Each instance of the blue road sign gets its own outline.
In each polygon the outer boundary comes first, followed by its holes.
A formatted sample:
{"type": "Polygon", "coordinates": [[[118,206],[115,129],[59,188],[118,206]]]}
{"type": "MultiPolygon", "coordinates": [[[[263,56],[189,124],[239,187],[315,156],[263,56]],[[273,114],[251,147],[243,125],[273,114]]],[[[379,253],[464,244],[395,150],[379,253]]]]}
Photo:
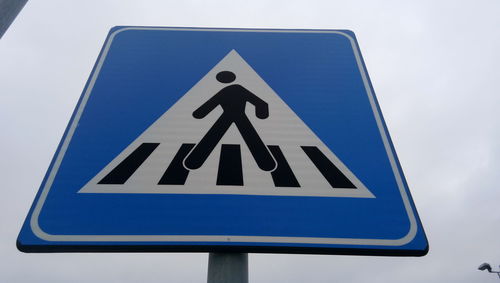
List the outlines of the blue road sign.
{"type": "Polygon", "coordinates": [[[18,238],[18,249],[28,252],[61,251],[216,251],[396,255],[426,255],[428,244],[372,88],[354,34],[345,30],[279,30],[115,27],[110,32],[18,238]]]}

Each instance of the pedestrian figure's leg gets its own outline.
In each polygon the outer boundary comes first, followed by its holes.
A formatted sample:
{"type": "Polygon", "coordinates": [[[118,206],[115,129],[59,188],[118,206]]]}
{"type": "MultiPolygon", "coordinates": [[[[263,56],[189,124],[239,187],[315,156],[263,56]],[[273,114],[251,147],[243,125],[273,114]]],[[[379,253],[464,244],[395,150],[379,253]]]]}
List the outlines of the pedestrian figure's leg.
{"type": "Polygon", "coordinates": [[[265,171],[273,171],[277,165],[269,150],[265,145],[259,136],[257,132],[250,122],[246,116],[245,116],[235,121],[235,123],[239,130],[248,147],[254,158],[259,168],[265,171]]]}
{"type": "Polygon", "coordinates": [[[226,119],[223,114],[214,124],[197,145],[193,149],[189,155],[185,158],[184,162],[184,166],[188,169],[192,169],[192,170],[200,168],[209,156],[210,154],[217,145],[232,123],[232,120],[226,119]]]}

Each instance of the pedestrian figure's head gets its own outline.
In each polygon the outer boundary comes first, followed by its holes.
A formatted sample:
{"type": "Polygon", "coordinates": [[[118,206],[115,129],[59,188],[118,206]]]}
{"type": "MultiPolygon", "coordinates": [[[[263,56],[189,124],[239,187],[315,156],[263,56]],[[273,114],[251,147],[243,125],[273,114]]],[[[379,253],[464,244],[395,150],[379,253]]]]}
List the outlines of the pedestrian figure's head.
{"type": "Polygon", "coordinates": [[[216,78],[219,82],[224,83],[230,83],[234,81],[236,77],[236,76],[233,72],[227,71],[220,71],[216,76],[216,78]]]}

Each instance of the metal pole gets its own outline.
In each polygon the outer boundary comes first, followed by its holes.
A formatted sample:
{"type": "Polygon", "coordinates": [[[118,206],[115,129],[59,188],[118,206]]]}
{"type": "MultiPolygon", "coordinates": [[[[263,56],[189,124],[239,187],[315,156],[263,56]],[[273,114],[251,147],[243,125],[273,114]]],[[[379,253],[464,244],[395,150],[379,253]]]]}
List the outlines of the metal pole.
{"type": "Polygon", "coordinates": [[[248,253],[210,253],[209,255],[208,270],[207,283],[248,283],[248,253]]]}
{"type": "Polygon", "coordinates": [[[0,0],[0,39],[11,24],[27,2],[27,0],[0,0]]]}

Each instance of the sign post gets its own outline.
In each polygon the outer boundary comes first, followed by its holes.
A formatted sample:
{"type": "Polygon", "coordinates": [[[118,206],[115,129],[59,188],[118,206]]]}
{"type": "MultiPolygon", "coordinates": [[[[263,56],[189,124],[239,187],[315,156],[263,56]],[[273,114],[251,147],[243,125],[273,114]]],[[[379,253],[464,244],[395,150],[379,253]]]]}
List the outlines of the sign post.
{"type": "Polygon", "coordinates": [[[209,282],[228,270],[227,276],[247,277],[247,252],[412,256],[422,256],[428,252],[428,243],[369,79],[354,33],[344,30],[285,30],[134,27],[115,27],[110,32],[18,238],[18,248],[25,252],[114,252],[210,252],[209,282]]]}
{"type": "Polygon", "coordinates": [[[232,282],[248,283],[248,253],[210,253],[209,255],[207,283],[234,283],[232,282]]]}
{"type": "Polygon", "coordinates": [[[28,0],[1,0],[0,3],[0,38],[1,38],[15,19],[25,5],[28,0]]]}

